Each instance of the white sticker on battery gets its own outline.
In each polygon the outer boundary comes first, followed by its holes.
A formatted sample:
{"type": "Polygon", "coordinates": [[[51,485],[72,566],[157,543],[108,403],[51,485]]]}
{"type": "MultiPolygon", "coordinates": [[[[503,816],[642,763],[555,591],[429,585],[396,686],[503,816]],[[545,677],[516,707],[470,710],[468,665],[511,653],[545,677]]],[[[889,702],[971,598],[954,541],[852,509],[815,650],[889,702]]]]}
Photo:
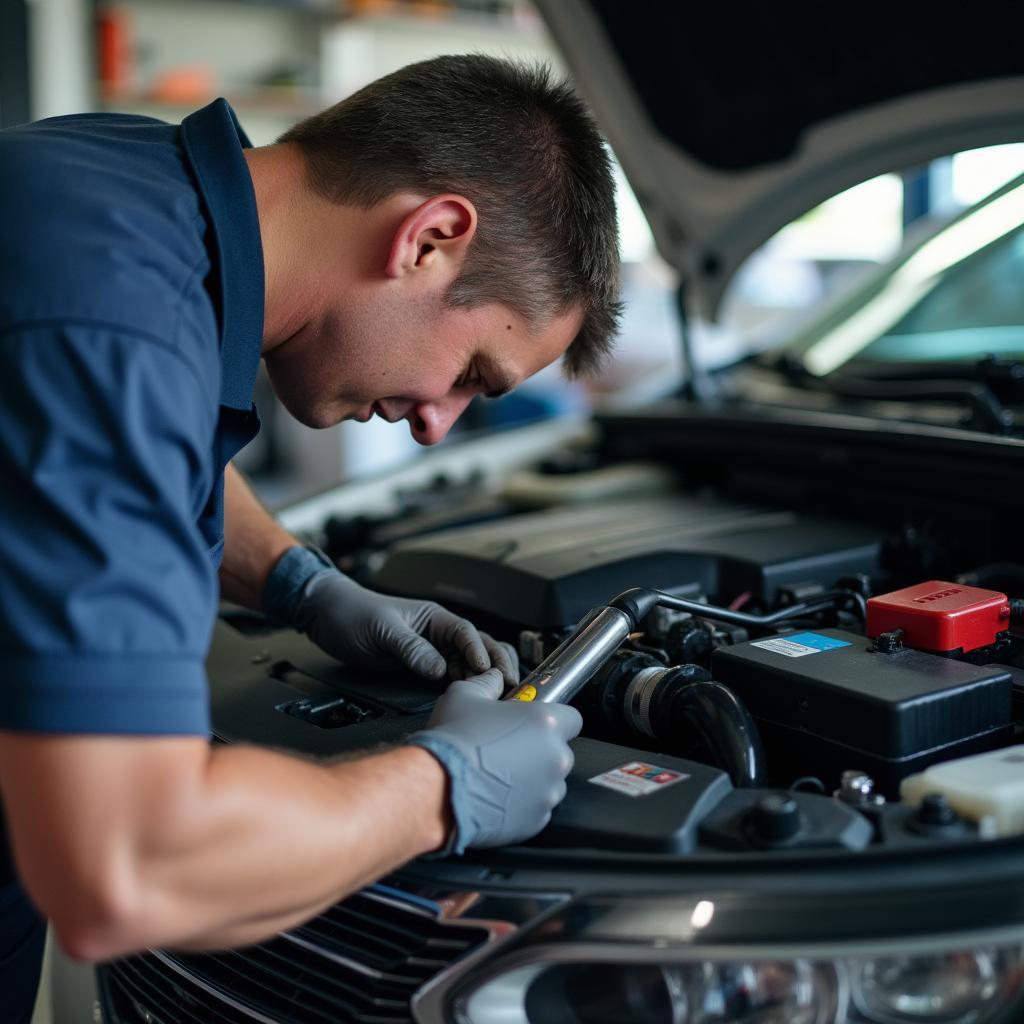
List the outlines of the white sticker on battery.
{"type": "Polygon", "coordinates": [[[811,632],[802,632],[783,637],[772,638],[754,642],[750,645],[789,657],[794,658],[819,653],[841,647],[851,646],[850,642],[811,632]]]}
{"type": "Polygon", "coordinates": [[[631,797],[646,796],[662,790],[666,787],[689,778],[689,775],[641,762],[634,761],[619,766],[589,779],[591,783],[615,790],[631,797]]]}

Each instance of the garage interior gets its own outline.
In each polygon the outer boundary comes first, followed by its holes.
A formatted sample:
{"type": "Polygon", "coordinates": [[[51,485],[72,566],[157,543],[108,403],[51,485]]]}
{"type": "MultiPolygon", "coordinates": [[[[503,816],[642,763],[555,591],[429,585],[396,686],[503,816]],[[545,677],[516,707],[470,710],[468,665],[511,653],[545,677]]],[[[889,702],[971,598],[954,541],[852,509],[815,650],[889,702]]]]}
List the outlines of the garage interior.
{"type": "MultiPolygon", "coordinates": [[[[418,862],[256,950],[241,968],[226,954],[147,952],[100,970],[71,961],[50,939],[33,1024],[369,1021],[478,1024],[1001,1024],[1024,1000],[1024,879],[1019,877],[1024,715],[1024,554],[1019,537],[1024,443],[1024,65],[1007,40],[1022,17],[1005,2],[957,12],[914,4],[839,12],[817,3],[686,5],[580,0],[9,0],[0,11],[0,129],[86,111],[130,113],[174,123],[223,96],[256,147],[393,70],[447,53],[545,62],[579,88],[610,143],[618,203],[623,317],[614,357],[592,380],[566,380],[553,365],[498,400],[475,400],[441,446],[419,449],[404,422],[345,422],[317,431],[290,418],[262,370],[253,391],[263,430],[234,462],[285,527],[358,582],[392,596],[443,603],[519,652],[518,700],[572,702],[585,721],[567,794],[538,838],[487,857],[418,862]],[[703,928],[721,927],[721,945],[682,968],[653,951],[694,943],[703,928]],[[334,942],[335,979],[313,958],[295,968],[293,950],[334,942]],[[637,945],[636,961],[592,950],[637,945]],[[387,989],[392,952],[403,994],[387,989]],[[757,954],[728,960],[730,944],[757,954]]],[[[382,696],[377,679],[338,663],[300,634],[233,605],[221,607],[207,663],[214,738],[331,759],[402,741],[436,704],[438,688],[403,676],[382,696]]]]}

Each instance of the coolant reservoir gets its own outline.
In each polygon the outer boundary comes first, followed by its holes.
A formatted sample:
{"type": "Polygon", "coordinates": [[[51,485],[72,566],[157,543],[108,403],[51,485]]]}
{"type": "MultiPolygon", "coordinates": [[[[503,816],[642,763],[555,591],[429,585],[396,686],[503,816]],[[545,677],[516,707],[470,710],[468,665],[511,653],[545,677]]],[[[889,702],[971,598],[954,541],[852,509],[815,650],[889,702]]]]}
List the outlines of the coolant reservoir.
{"type": "Polygon", "coordinates": [[[1005,836],[1024,832],[1024,745],[1017,745],[990,752],[950,761],[930,767],[922,773],[911,775],[902,781],[900,791],[902,800],[916,807],[927,794],[936,793],[944,795],[952,807],[963,816],[981,823],[985,832],[991,829],[991,835],[1005,836]]]}

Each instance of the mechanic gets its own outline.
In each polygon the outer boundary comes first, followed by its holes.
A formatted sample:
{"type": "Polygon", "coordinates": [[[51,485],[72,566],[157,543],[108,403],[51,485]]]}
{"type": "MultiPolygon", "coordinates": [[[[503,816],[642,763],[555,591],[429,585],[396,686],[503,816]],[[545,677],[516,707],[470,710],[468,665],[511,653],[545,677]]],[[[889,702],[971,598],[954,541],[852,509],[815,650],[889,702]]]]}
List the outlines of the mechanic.
{"type": "Polygon", "coordinates": [[[500,395],[561,356],[569,374],[593,370],[608,351],[617,321],[617,234],[610,160],[580,99],[542,70],[476,56],[441,58],[405,68],[294,127],[272,146],[252,149],[223,99],[171,126],[145,117],[103,114],[56,118],[0,132],[0,442],[5,498],[0,518],[0,639],[5,664],[0,719],[0,780],[12,857],[0,895],[0,989],[6,1020],[27,1020],[38,976],[44,917],[71,956],[94,962],[149,947],[220,948],[252,943],[296,924],[413,857],[522,840],[542,828],[564,791],[580,715],[572,708],[495,700],[518,675],[514,653],[436,604],[388,597],[363,589],[272,521],[229,461],[259,430],[251,395],[260,357],[284,407],[307,426],[326,427],[346,419],[405,419],[420,444],[438,443],[476,394],[500,395]],[[204,660],[216,611],[218,570],[221,595],[298,629],[345,663],[377,669],[399,665],[435,680],[453,678],[424,730],[400,746],[328,765],[242,745],[211,747],[204,660]]]}

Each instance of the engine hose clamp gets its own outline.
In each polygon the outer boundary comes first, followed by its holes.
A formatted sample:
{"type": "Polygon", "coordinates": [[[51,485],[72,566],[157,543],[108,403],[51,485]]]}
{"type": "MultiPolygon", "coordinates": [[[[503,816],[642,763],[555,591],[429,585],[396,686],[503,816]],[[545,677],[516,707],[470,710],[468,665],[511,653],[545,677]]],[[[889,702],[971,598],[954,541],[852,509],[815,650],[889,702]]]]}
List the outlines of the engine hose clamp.
{"type": "Polygon", "coordinates": [[[627,721],[636,730],[652,737],[656,736],[650,721],[650,705],[655,689],[670,669],[660,666],[643,669],[632,677],[627,688],[624,702],[627,721]]]}

